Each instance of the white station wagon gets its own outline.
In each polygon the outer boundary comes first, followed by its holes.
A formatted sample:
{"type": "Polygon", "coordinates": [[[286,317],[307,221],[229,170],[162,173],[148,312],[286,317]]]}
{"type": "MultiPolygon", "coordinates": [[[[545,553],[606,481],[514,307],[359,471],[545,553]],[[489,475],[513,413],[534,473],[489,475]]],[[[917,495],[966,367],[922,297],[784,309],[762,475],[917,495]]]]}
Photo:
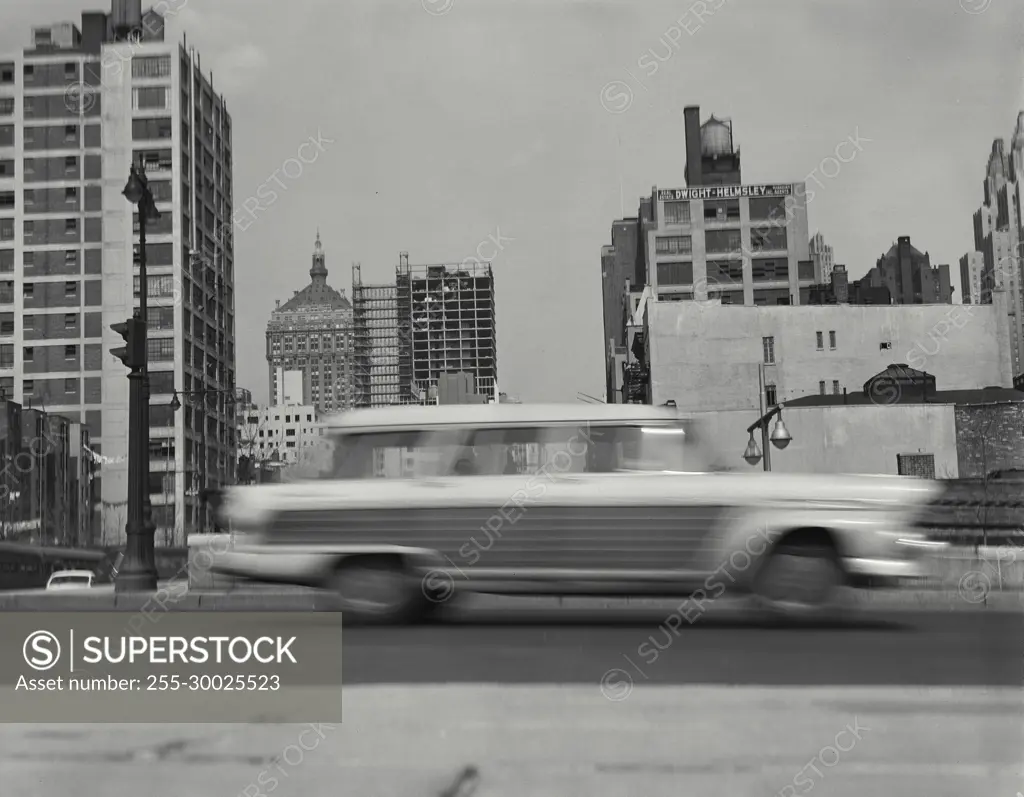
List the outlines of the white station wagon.
{"type": "Polygon", "coordinates": [[[914,528],[940,489],[934,482],[893,476],[783,475],[758,471],[730,472],[717,465],[699,427],[667,406],[578,404],[563,405],[491,404],[353,410],[329,422],[330,462],[316,479],[287,484],[231,488],[222,506],[221,520],[235,535],[235,549],[218,560],[216,570],[250,579],[331,589],[350,618],[381,621],[414,620],[459,592],[535,595],[691,597],[702,605],[725,594],[753,596],[761,607],[798,616],[834,607],[842,587],[896,584],[925,575],[923,558],[929,544],[914,528]]]}

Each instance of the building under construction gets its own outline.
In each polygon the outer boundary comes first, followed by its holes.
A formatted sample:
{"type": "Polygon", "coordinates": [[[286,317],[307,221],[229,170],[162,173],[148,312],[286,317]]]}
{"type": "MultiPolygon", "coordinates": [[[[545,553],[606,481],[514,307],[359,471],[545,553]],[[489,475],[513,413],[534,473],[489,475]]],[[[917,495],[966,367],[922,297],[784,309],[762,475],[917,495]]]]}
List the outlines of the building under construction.
{"type": "Polygon", "coordinates": [[[362,282],[361,267],[358,263],[353,265],[354,405],[358,407],[383,406],[400,403],[403,392],[399,378],[399,334],[398,330],[397,289],[396,285],[367,285],[362,282]]]}
{"type": "Polygon", "coordinates": [[[353,269],[353,317],[355,337],[355,395],[357,406],[435,403],[438,381],[443,373],[465,372],[473,377],[475,392],[496,400],[496,320],[493,272],[488,265],[437,265],[409,266],[407,253],[401,253],[395,285],[363,285],[358,264],[353,269]]]}

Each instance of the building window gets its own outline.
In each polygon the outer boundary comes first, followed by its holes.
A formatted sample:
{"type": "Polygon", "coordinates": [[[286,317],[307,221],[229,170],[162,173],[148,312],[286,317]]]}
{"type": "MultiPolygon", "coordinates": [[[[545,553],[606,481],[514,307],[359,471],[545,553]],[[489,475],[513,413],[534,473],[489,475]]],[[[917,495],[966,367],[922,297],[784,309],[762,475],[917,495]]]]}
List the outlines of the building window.
{"type": "Polygon", "coordinates": [[[133,110],[168,110],[168,100],[169,92],[167,87],[158,86],[133,89],[133,110]]]}
{"type": "Polygon", "coordinates": [[[816,345],[818,350],[824,350],[823,335],[823,331],[816,331],[816,345]]]}
{"type": "Polygon", "coordinates": [[[826,384],[824,380],[820,380],[819,383],[819,395],[826,395],[826,384]]]}
{"type": "Polygon", "coordinates": [[[0,160],[0,177],[11,177],[15,176],[15,170],[14,161],[10,159],[0,160]]]}
{"type": "Polygon", "coordinates": [[[32,362],[34,359],[34,347],[24,347],[23,352],[23,358],[24,362],[32,362]]]}
{"type": "Polygon", "coordinates": [[[765,387],[766,406],[770,408],[776,406],[777,406],[777,390],[776,385],[770,384],[765,387]]]}
{"type": "Polygon", "coordinates": [[[9,369],[14,367],[14,344],[5,344],[0,346],[0,368],[9,369]]]}
{"type": "Polygon", "coordinates": [[[0,99],[0,116],[11,116],[14,111],[14,97],[4,97],[0,99]]]}
{"type": "Polygon", "coordinates": [[[912,476],[931,480],[935,478],[934,454],[897,454],[897,467],[899,475],[912,476]]]}
{"type": "Polygon", "coordinates": [[[666,262],[664,263],[657,263],[657,276],[659,285],[678,285],[680,286],[693,284],[693,267],[691,262],[666,262]]]}
{"type": "Polygon", "coordinates": [[[749,199],[749,218],[753,221],[771,221],[775,223],[784,223],[787,219],[785,197],[753,197],[749,199]]]}
{"type": "Polygon", "coordinates": [[[692,241],[691,236],[669,236],[656,238],[656,255],[691,254],[692,250],[692,241]]]}
{"type": "Polygon", "coordinates": [[[774,337],[772,336],[762,338],[763,350],[763,360],[765,364],[775,364],[774,341],[774,337]]]}
{"type": "Polygon", "coordinates": [[[704,218],[706,222],[715,222],[740,221],[740,207],[738,199],[726,199],[724,200],[708,200],[704,201],[704,218]]]}
{"type": "Polygon", "coordinates": [[[65,314],[65,329],[72,329],[75,327],[77,320],[77,314],[65,314]]]}
{"type": "Polygon", "coordinates": [[[162,118],[139,119],[132,120],[132,136],[134,140],[157,139],[168,139],[172,138],[172,126],[170,117],[160,117],[162,118]]]}
{"type": "Polygon", "coordinates": [[[65,283],[65,297],[71,297],[77,295],[78,283],[70,281],[65,283]]]}
{"type": "Polygon", "coordinates": [[[0,209],[13,209],[15,206],[15,195],[13,191],[0,192],[0,209]]]}
{"type": "Polygon", "coordinates": [[[833,395],[840,395],[840,385],[838,380],[833,380],[833,395]]]}
{"type": "Polygon", "coordinates": [[[10,218],[2,218],[0,221],[0,241],[10,241],[14,239],[14,220],[10,218]]]}
{"type": "Polygon", "coordinates": [[[64,193],[66,202],[74,202],[77,198],[77,187],[66,187],[64,193]]]}
{"type": "Polygon", "coordinates": [[[34,294],[34,283],[23,283],[23,298],[32,298],[34,294]]]}
{"type": "Polygon", "coordinates": [[[77,232],[77,219],[72,218],[70,219],[65,219],[64,222],[65,229],[65,233],[77,232]]]}
{"type": "Polygon", "coordinates": [[[158,56],[136,56],[132,58],[132,78],[162,78],[170,76],[170,55],[160,55],[158,56]]]}
{"type": "Polygon", "coordinates": [[[705,240],[706,252],[709,254],[721,254],[740,253],[742,249],[741,236],[741,231],[736,229],[729,229],[725,230],[709,230],[705,232],[705,240]]]}
{"type": "Polygon", "coordinates": [[[788,281],[789,277],[788,262],[780,259],[753,259],[751,264],[752,268],[752,280],[756,282],[777,281],[788,281]]]}
{"type": "Polygon", "coordinates": [[[77,345],[66,345],[64,348],[64,358],[67,360],[71,360],[77,357],[77,345]]]}
{"type": "Polygon", "coordinates": [[[830,350],[835,350],[837,347],[837,340],[835,331],[829,331],[830,350]]]}
{"type": "Polygon", "coordinates": [[[65,265],[77,265],[77,250],[66,250],[64,253],[65,265]]]}
{"type": "Polygon", "coordinates": [[[756,252],[761,251],[783,251],[787,250],[787,241],[786,228],[783,226],[773,226],[769,227],[751,228],[751,249],[756,252]]]}
{"type": "Polygon", "coordinates": [[[23,393],[27,395],[31,395],[35,393],[34,386],[34,380],[26,379],[23,382],[23,393]]]}
{"type": "Polygon", "coordinates": [[[670,201],[664,203],[665,217],[666,224],[689,224],[691,219],[690,214],[690,205],[688,201],[670,201]]]}

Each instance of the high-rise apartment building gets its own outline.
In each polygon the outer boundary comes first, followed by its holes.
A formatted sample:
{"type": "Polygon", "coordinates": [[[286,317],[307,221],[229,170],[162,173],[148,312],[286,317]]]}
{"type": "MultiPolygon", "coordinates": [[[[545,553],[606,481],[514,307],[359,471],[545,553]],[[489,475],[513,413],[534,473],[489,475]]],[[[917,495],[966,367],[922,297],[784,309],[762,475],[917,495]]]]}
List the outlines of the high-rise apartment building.
{"type": "Polygon", "coordinates": [[[815,277],[820,284],[831,284],[831,276],[835,265],[832,246],[826,244],[821,233],[817,231],[809,242],[809,254],[814,265],[815,277]]]}
{"type": "Polygon", "coordinates": [[[353,290],[356,339],[356,390],[358,406],[431,403],[437,399],[438,382],[442,374],[460,372],[470,375],[475,392],[496,401],[496,321],[493,271],[486,265],[409,265],[407,253],[402,252],[394,285],[363,285],[358,264],[353,271],[353,290]]]}
{"type": "Polygon", "coordinates": [[[317,231],[310,272],[311,282],[284,304],[278,303],[267,326],[266,335],[266,353],[269,369],[270,397],[276,402],[284,387],[282,381],[284,372],[302,372],[308,396],[303,398],[324,413],[342,412],[354,405],[353,369],[354,365],[353,312],[352,305],[343,292],[328,285],[325,253],[317,231]]]}
{"type": "Polygon", "coordinates": [[[132,163],[144,166],[160,217],[147,222],[151,502],[158,541],[183,544],[185,532],[201,523],[200,489],[232,483],[235,463],[234,382],[234,319],[232,219],[232,126],[224,101],[200,67],[199,54],[184,44],[165,41],[163,16],[152,10],[142,13],[140,0],[113,0],[111,12],[82,12],[81,27],[65,22],[33,29],[30,47],[0,58],[0,389],[26,405],[40,407],[86,425],[101,466],[98,489],[101,533],[109,545],[122,539],[127,516],[128,384],[125,368],[108,350],[122,342],[108,327],[131,316],[139,300],[138,214],[121,193],[132,163]],[[183,391],[182,406],[176,413],[170,405],[174,390],[183,391]]]}

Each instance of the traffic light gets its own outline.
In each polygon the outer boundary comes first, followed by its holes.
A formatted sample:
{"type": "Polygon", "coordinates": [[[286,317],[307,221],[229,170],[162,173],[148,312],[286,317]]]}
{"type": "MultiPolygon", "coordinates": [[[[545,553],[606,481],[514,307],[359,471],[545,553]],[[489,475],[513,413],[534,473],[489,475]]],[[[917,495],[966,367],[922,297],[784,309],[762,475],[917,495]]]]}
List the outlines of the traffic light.
{"type": "Polygon", "coordinates": [[[111,325],[111,329],[119,334],[124,340],[126,345],[109,351],[116,357],[127,367],[132,370],[139,369],[145,365],[146,345],[146,332],[145,325],[140,317],[135,316],[122,323],[111,325]]]}

